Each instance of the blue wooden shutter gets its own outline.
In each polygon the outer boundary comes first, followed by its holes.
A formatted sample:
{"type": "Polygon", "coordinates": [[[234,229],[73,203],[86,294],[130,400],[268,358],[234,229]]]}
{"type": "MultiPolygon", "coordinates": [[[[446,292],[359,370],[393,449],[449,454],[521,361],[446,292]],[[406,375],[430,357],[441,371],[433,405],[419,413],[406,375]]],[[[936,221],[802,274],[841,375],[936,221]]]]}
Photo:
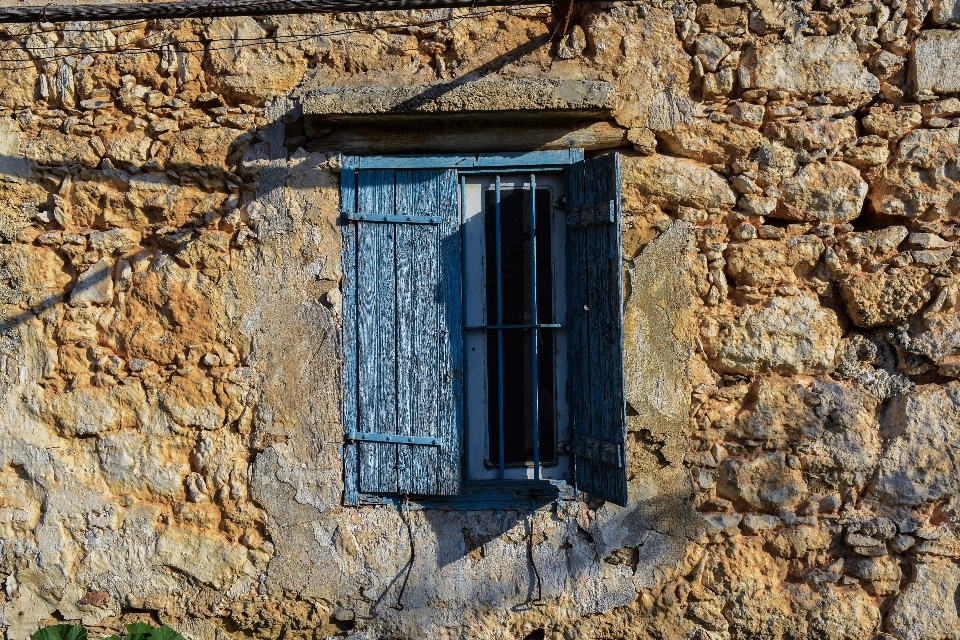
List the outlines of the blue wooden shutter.
{"type": "Polygon", "coordinates": [[[577,489],[622,506],[627,502],[626,445],[626,427],[623,361],[623,294],[621,256],[621,208],[619,154],[614,153],[573,164],[568,172],[568,193],[566,237],[566,265],[569,402],[577,489]]]}
{"type": "Polygon", "coordinates": [[[345,485],[346,503],[357,504],[360,493],[392,493],[416,495],[451,495],[459,493],[461,476],[462,370],[461,266],[456,172],[452,170],[357,170],[352,160],[346,161],[341,178],[344,233],[344,363],[345,485]]]}

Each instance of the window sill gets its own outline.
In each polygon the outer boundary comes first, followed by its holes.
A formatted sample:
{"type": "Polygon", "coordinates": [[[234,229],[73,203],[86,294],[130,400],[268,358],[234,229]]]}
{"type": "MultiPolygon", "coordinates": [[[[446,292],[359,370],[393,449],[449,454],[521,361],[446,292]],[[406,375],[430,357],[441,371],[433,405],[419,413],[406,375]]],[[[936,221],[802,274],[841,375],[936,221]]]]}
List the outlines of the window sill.
{"type": "MultiPolygon", "coordinates": [[[[435,509],[457,511],[495,510],[500,511],[529,511],[559,500],[576,500],[576,493],[571,485],[561,480],[516,480],[514,481],[472,481],[464,484],[460,494],[448,496],[409,496],[409,509],[435,509]]],[[[381,494],[359,493],[359,506],[400,506],[404,504],[404,497],[397,494],[381,494]]]]}

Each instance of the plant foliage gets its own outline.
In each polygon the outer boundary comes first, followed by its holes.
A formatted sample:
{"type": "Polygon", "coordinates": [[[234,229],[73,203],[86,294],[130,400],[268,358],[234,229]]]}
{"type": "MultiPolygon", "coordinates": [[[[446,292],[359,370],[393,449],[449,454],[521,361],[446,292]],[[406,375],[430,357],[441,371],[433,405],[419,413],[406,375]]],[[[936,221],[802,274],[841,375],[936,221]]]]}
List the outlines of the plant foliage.
{"type": "MultiPolygon", "coordinates": [[[[153,627],[145,623],[140,622],[126,625],[126,634],[122,637],[114,634],[102,640],[185,640],[180,634],[165,624],[157,628],[153,627]]],[[[40,629],[32,635],[31,640],[88,640],[88,633],[84,626],[61,624],[40,629]]]]}

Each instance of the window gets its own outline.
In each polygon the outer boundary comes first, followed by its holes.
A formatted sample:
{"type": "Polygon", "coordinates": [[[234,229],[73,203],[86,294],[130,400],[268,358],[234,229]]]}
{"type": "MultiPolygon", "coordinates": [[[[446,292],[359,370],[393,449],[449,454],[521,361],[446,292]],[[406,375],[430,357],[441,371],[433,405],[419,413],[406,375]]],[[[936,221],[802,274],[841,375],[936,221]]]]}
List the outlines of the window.
{"type": "Polygon", "coordinates": [[[564,187],[563,172],[546,172],[477,174],[462,178],[462,208],[463,292],[465,331],[466,479],[569,479],[569,434],[567,429],[564,258],[565,223],[563,205],[564,187]]]}
{"type": "Polygon", "coordinates": [[[581,152],[563,151],[506,156],[352,157],[345,161],[342,176],[344,287],[344,463],[345,501],[352,505],[377,496],[458,496],[500,483],[571,482],[578,489],[623,505],[626,499],[619,193],[619,160],[616,153],[585,161],[581,152]]]}

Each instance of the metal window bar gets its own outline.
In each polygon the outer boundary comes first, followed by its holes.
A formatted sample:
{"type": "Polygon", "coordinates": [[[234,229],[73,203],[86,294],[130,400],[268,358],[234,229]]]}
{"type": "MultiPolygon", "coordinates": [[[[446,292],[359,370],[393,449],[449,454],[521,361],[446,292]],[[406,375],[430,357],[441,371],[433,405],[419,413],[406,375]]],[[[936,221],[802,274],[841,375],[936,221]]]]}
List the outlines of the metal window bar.
{"type": "MultiPolygon", "coordinates": [[[[497,174],[495,180],[495,248],[496,270],[496,326],[503,326],[502,311],[502,286],[501,235],[501,176],[497,174]]],[[[503,329],[496,329],[498,356],[498,477],[502,481],[505,476],[505,445],[504,422],[503,375],[503,329]]]]}
{"type": "MultiPolygon", "coordinates": [[[[534,479],[539,480],[541,475],[539,431],[539,392],[538,349],[539,331],[543,329],[563,329],[566,325],[559,323],[539,323],[538,312],[536,237],[536,174],[530,173],[530,191],[531,195],[529,215],[530,251],[530,280],[531,316],[529,324],[503,324],[502,294],[501,205],[501,174],[495,174],[495,230],[496,296],[495,323],[482,326],[467,326],[464,330],[482,330],[495,333],[497,344],[497,379],[498,401],[497,411],[498,437],[498,479],[505,479],[505,459],[503,355],[503,331],[508,330],[531,330],[531,403],[534,479]]],[[[465,202],[465,180],[461,182],[462,196],[465,202]]]]}
{"type": "Polygon", "coordinates": [[[531,361],[532,368],[531,372],[532,430],[534,466],[534,480],[540,480],[539,423],[538,353],[538,343],[539,331],[537,327],[538,317],[537,309],[538,305],[537,288],[536,223],[536,174],[530,173],[530,251],[531,325],[531,361]]]}

